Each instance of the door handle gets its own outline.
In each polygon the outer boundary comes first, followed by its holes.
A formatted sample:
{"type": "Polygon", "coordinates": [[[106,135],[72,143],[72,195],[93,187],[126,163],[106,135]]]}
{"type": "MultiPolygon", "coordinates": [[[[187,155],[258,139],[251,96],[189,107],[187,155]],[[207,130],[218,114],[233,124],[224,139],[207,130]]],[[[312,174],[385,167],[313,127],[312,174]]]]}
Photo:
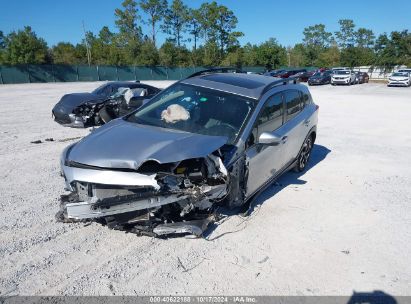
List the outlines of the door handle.
{"type": "Polygon", "coordinates": [[[282,144],[285,144],[287,142],[288,138],[288,136],[283,136],[281,139],[282,144]]]}

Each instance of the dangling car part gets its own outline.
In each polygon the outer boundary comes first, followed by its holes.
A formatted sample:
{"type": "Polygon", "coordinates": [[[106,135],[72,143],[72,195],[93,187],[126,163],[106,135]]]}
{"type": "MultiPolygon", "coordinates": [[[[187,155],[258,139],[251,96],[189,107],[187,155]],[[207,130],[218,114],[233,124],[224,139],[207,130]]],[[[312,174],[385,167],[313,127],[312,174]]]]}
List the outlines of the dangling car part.
{"type": "Polygon", "coordinates": [[[101,125],[113,119],[127,114],[141,106],[145,100],[149,99],[162,90],[142,83],[138,82],[109,82],[102,85],[90,93],[74,93],[64,95],[52,110],[52,115],[55,121],[64,126],[79,128],[84,128],[101,125]]]}
{"type": "Polygon", "coordinates": [[[102,222],[115,229],[122,229],[140,234],[159,236],[174,234],[192,234],[200,236],[211,222],[215,220],[219,206],[237,207],[242,205],[287,170],[293,168],[300,173],[305,169],[316,135],[318,108],[313,102],[306,86],[294,83],[294,79],[287,80],[258,75],[235,73],[208,73],[194,75],[167,88],[137,110],[123,117],[112,120],[80,141],[66,148],[61,156],[61,168],[69,194],[62,196],[61,207],[58,218],[63,221],[84,221],[93,220],[102,222]]]}

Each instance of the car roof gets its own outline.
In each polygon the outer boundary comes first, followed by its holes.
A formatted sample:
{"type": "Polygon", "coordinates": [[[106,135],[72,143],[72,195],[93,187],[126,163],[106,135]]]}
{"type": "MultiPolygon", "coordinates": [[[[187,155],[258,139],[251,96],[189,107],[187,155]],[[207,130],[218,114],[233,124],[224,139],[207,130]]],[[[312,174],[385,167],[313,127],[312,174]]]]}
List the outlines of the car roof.
{"type": "Polygon", "coordinates": [[[235,73],[215,73],[213,74],[203,75],[185,79],[180,82],[182,83],[202,87],[218,90],[255,99],[259,99],[269,86],[282,81],[287,82],[293,79],[283,79],[267,76],[255,74],[235,73]]]}
{"type": "Polygon", "coordinates": [[[124,86],[124,87],[135,88],[156,88],[147,84],[140,83],[139,81],[111,81],[106,83],[108,84],[106,85],[110,85],[118,88],[124,86]]]}

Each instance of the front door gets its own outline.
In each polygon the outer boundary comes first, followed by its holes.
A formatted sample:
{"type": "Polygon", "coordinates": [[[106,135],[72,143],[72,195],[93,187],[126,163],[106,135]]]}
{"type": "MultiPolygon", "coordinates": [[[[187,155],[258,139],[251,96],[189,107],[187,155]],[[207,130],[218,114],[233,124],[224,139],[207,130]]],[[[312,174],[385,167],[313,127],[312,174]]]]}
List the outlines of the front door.
{"type": "MultiPolygon", "coordinates": [[[[262,186],[272,177],[278,173],[284,165],[283,148],[283,142],[273,145],[259,144],[258,141],[259,136],[264,132],[271,132],[280,137],[283,137],[281,127],[283,125],[284,115],[283,93],[278,93],[268,98],[265,104],[262,108],[254,124],[254,126],[247,143],[248,147],[246,150],[246,158],[248,165],[248,178],[246,188],[246,196],[249,197],[262,186]]],[[[284,138],[284,142],[288,139],[284,138]]]]}

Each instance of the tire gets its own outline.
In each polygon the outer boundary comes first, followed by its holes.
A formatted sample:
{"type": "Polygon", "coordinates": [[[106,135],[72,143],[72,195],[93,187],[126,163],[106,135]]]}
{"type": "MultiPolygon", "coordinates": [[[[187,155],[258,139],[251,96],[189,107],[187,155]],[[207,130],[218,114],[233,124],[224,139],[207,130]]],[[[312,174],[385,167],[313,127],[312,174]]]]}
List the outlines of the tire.
{"type": "Polygon", "coordinates": [[[99,115],[103,123],[107,123],[113,119],[115,118],[111,116],[107,111],[105,107],[104,107],[99,111],[99,115]]]}
{"type": "Polygon", "coordinates": [[[300,172],[304,171],[308,162],[313,146],[313,138],[310,134],[304,142],[300,152],[297,158],[297,162],[294,168],[293,169],[294,172],[300,172]]]}

